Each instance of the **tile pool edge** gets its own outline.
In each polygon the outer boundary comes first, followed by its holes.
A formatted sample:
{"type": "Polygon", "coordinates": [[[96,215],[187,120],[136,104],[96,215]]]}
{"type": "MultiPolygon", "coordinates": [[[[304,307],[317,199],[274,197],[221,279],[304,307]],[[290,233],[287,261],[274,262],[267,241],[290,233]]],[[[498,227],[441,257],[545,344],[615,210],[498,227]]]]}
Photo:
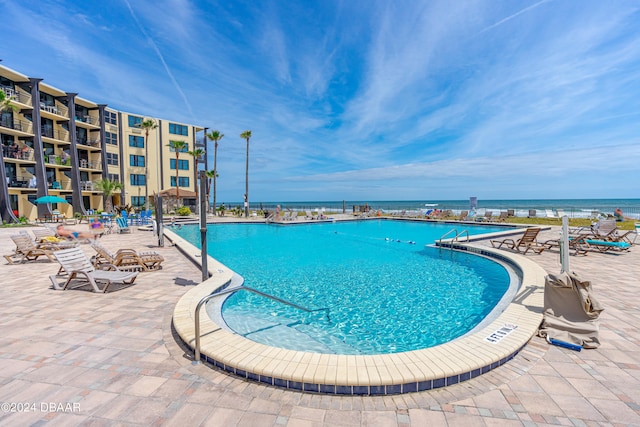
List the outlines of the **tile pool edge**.
{"type": "MultiPolygon", "coordinates": [[[[459,248],[503,260],[514,266],[522,276],[522,283],[514,299],[500,315],[477,333],[431,348],[400,353],[377,355],[344,355],[311,353],[277,348],[257,343],[223,329],[211,320],[205,310],[200,311],[201,339],[201,352],[203,361],[243,378],[294,390],[345,395],[385,395],[421,391],[451,385],[477,377],[509,361],[522,349],[536,332],[542,319],[543,297],[545,271],[539,266],[523,256],[472,244],[458,244],[459,248]],[[517,325],[508,334],[498,333],[505,325],[517,325]],[[494,336],[494,343],[486,339],[494,336]]],[[[185,293],[175,306],[173,317],[173,326],[183,342],[193,350],[195,339],[195,308],[200,300],[228,284],[234,272],[228,268],[209,256],[208,263],[212,277],[185,293]]],[[[165,230],[166,236],[187,256],[199,264],[200,250],[169,230],[165,230]]]]}

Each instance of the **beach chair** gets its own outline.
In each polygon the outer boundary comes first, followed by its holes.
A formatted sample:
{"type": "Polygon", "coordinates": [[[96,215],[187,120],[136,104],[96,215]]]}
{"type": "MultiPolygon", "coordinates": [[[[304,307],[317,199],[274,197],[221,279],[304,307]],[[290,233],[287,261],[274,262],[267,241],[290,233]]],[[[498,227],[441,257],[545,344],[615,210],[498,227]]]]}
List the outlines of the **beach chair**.
{"type": "Polygon", "coordinates": [[[131,231],[128,221],[126,217],[119,217],[116,219],[116,223],[118,227],[119,231],[119,233],[130,233],[131,231]]]}
{"type": "Polygon", "coordinates": [[[4,258],[11,264],[15,264],[18,258],[20,263],[27,261],[34,261],[42,256],[46,256],[50,261],[54,262],[53,251],[46,248],[36,246],[34,242],[27,233],[22,234],[12,235],[10,237],[16,245],[15,252],[9,255],[4,255],[4,258]]]}
{"type": "Polygon", "coordinates": [[[527,228],[524,232],[523,236],[520,239],[516,240],[509,238],[502,240],[491,240],[491,245],[497,249],[502,249],[503,247],[525,254],[531,249],[538,254],[542,253],[548,246],[537,242],[537,237],[541,229],[539,228],[527,228]]]}
{"type": "Polygon", "coordinates": [[[537,214],[537,211],[534,209],[529,209],[528,214],[528,218],[535,218],[537,214]]]}
{"type": "Polygon", "coordinates": [[[508,217],[508,213],[505,211],[501,211],[498,217],[498,222],[506,222],[506,221],[508,217]]]}
{"type": "Polygon", "coordinates": [[[132,249],[120,249],[114,254],[95,240],[91,245],[97,254],[93,259],[93,264],[98,268],[104,265],[113,265],[117,267],[121,270],[134,271],[152,271],[160,269],[165,257],[154,251],[138,252],[132,249]]]}
{"type": "Polygon", "coordinates": [[[310,210],[306,210],[305,212],[306,214],[305,218],[309,220],[314,220],[318,219],[317,215],[313,215],[311,211],[310,210]]]}
{"type": "Polygon", "coordinates": [[[76,240],[72,240],[70,241],[61,237],[57,237],[57,232],[48,227],[43,227],[34,229],[32,231],[35,237],[34,242],[37,247],[52,250],[56,250],[65,249],[77,246],[80,243],[76,240]]]}
{"type": "Polygon", "coordinates": [[[462,221],[468,218],[469,212],[465,210],[466,211],[461,211],[460,215],[455,219],[462,221]]]}
{"type": "Polygon", "coordinates": [[[60,264],[62,269],[68,274],[67,280],[61,284],[57,283],[57,275],[51,275],[50,279],[55,290],[65,290],[90,285],[94,292],[101,293],[105,293],[112,283],[120,283],[123,285],[129,285],[133,284],[139,272],[130,272],[120,271],[116,266],[110,266],[111,270],[99,270],[94,267],[81,248],[71,248],[54,252],[55,257],[60,264]],[[73,280],[77,282],[74,286],[70,286],[73,280]],[[103,284],[103,289],[100,288],[99,284],[103,284]]]}

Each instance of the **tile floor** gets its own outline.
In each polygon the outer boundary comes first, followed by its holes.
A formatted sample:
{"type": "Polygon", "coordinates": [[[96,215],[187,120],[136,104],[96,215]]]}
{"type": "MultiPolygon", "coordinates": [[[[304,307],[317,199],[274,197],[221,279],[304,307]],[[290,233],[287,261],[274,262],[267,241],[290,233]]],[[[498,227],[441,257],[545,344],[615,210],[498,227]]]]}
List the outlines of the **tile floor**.
{"type": "MultiPolygon", "coordinates": [[[[517,426],[559,425],[568,426],[640,426],[640,251],[635,247],[628,253],[616,255],[595,253],[580,257],[571,257],[572,269],[593,283],[597,297],[606,309],[601,316],[600,349],[577,352],[549,345],[535,337],[514,360],[478,378],[443,389],[385,397],[333,396],[298,393],[244,381],[203,365],[193,366],[170,329],[173,309],[180,296],[200,281],[200,270],[167,242],[164,248],[156,247],[157,242],[149,232],[136,231],[128,235],[106,235],[101,242],[109,248],[130,247],[161,252],[166,259],[162,271],[141,274],[134,286],[103,295],[77,290],[64,292],[51,290],[48,275],[57,272],[57,266],[45,260],[12,266],[2,259],[0,270],[3,279],[0,288],[0,426],[63,425],[296,426],[406,426],[410,425],[517,426]]],[[[526,255],[550,272],[559,272],[558,253],[545,251],[540,255],[526,255]]],[[[15,229],[0,229],[0,256],[12,252],[13,244],[9,238],[15,229]]],[[[556,238],[558,229],[551,229],[543,237],[556,238]]],[[[89,255],[93,251],[88,245],[81,245],[89,255]]]]}

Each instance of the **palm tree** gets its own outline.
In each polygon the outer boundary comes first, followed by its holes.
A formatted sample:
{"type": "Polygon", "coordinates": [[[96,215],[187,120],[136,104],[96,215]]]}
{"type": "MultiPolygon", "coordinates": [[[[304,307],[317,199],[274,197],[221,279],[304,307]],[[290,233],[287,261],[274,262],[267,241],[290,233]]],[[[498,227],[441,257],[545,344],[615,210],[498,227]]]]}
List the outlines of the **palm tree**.
{"type": "Polygon", "coordinates": [[[249,158],[249,142],[252,135],[251,130],[247,130],[240,134],[240,137],[246,140],[246,168],[245,193],[244,197],[245,205],[244,207],[245,211],[245,217],[249,217],[249,205],[248,184],[248,180],[249,158]]]}
{"type": "Polygon", "coordinates": [[[103,196],[105,197],[105,211],[111,213],[113,208],[112,198],[113,194],[116,190],[122,190],[123,188],[122,183],[108,179],[102,179],[94,183],[96,189],[103,192],[103,196]]]}
{"type": "Polygon", "coordinates": [[[175,166],[176,174],[175,178],[176,188],[176,203],[178,203],[180,198],[179,193],[179,158],[180,152],[185,151],[189,144],[185,141],[181,141],[175,140],[177,141],[170,141],[168,146],[175,151],[176,157],[176,162],[175,166]]]}
{"type": "Polygon", "coordinates": [[[137,126],[145,130],[145,194],[146,210],[149,211],[149,202],[148,181],[149,177],[148,168],[149,160],[148,139],[150,130],[155,130],[158,126],[156,122],[152,119],[145,119],[137,126]]]}
{"type": "Polygon", "coordinates": [[[194,160],[194,184],[196,195],[196,199],[198,203],[196,203],[196,213],[199,205],[198,189],[197,179],[198,181],[197,173],[197,169],[198,161],[205,155],[205,151],[201,148],[195,148],[194,150],[188,151],[189,155],[193,156],[194,160]]]}
{"type": "Polygon", "coordinates": [[[216,200],[215,187],[215,181],[218,176],[217,172],[214,170],[210,170],[205,172],[205,176],[206,175],[208,179],[207,194],[207,200],[210,200],[210,190],[212,186],[212,180],[213,182],[214,195],[213,210],[213,215],[217,215],[215,200],[216,200]]]}
{"type": "MultiPolygon", "coordinates": [[[[213,212],[216,216],[216,200],[217,194],[216,190],[217,176],[217,150],[219,141],[225,136],[220,131],[216,130],[212,130],[209,134],[206,135],[208,139],[214,141],[214,168],[212,172],[213,184],[213,212]]],[[[206,175],[210,178],[212,177],[208,175],[206,175]]]]}
{"type": "Polygon", "coordinates": [[[5,90],[0,90],[0,112],[3,111],[14,111],[12,112],[18,111],[18,107],[13,104],[12,102],[14,98],[12,97],[14,96],[9,96],[3,91],[5,90]]]}

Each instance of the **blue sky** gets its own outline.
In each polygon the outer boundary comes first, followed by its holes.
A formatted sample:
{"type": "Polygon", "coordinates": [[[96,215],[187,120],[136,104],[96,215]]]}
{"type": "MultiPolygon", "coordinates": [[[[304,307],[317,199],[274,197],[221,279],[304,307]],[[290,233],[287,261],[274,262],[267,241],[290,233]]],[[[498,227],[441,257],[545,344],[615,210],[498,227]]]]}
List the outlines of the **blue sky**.
{"type": "Polygon", "coordinates": [[[238,134],[250,128],[250,201],[375,200],[510,199],[555,198],[640,198],[640,3],[627,1],[411,1],[333,0],[311,1],[264,1],[112,0],[106,1],[0,0],[3,13],[1,57],[4,65],[32,77],[43,77],[46,83],[116,109],[218,129],[225,134],[218,151],[219,201],[239,201],[244,193],[245,143],[238,134]]]}

